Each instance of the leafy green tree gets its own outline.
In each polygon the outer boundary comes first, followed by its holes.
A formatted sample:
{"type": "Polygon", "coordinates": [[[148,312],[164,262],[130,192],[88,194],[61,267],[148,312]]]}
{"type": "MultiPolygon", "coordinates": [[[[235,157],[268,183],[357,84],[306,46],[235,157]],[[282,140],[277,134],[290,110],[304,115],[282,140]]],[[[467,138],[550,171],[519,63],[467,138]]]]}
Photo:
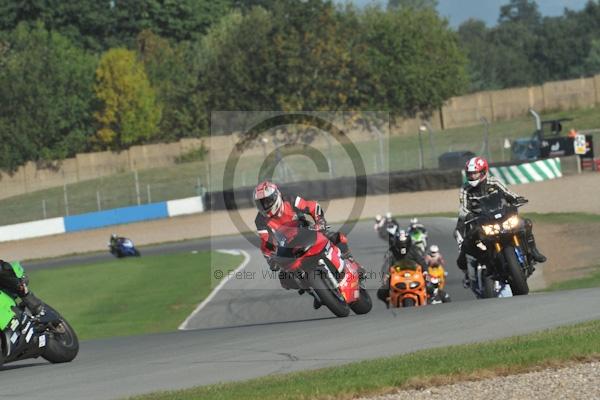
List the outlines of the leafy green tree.
{"type": "Polygon", "coordinates": [[[584,62],[584,66],[585,72],[589,75],[600,74],[600,40],[592,40],[591,48],[589,53],[584,62]]]}
{"type": "Polygon", "coordinates": [[[99,50],[105,47],[107,38],[113,33],[113,15],[110,0],[84,0],[72,1],[50,0],[41,1],[37,0],[0,0],[0,30],[9,31],[13,29],[20,23],[26,23],[30,26],[34,26],[37,21],[42,21],[47,29],[58,32],[70,39],[73,43],[93,50],[99,50]]]}
{"type": "Polygon", "coordinates": [[[82,0],[73,1],[51,0],[0,0],[0,30],[12,30],[18,23],[25,22],[31,25],[40,20],[50,29],[59,32],[83,47],[97,51],[115,47],[134,46],[136,35],[145,29],[149,29],[163,37],[177,41],[188,40],[200,37],[209,27],[227,13],[232,5],[231,0],[82,0]]]}
{"type": "Polygon", "coordinates": [[[502,56],[496,46],[489,41],[489,32],[484,22],[479,20],[469,19],[461,24],[458,30],[458,34],[460,45],[468,60],[467,70],[469,77],[469,87],[471,91],[475,91],[501,88],[502,84],[498,79],[497,59],[502,56]]]}
{"type": "Polygon", "coordinates": [[[349,109],[357,106],[359,80],[356,75],[356,58],[351,55],[357,34],[343,24],[335,9],[327,3],[314,1],[307,3],[289,1],[277,3],[270,12],[261,7],[255,7],[245,13],[235,11],[212,28],[202,42],[199,52],[201,62],[198,92],[204,93],[206,109],[237,110],[316,110],[349,109]]]}
{"type": "Polygon", "coordinates": [[[155,138],[158,133],[158,126],[161,116],[161,107],[157,104],[155,92],[148,80],[143,64],[137,60],[135,52],[120,48],[108,50],[100,60],[96,73],[95,93],[102,105],[101,110],[94,115],[101,126],[96,135],[97,143],[102,147],[120,150],[134,144],[141,143],[155,138]]]}
{"type": "Polygon", "coordinates": [[[27,161],[40,161],[64,158],[86,149],[89,138],[93,133],[93,76],[96,65],[96,59],[75,46],[65,37],[55,32],[48,32],[43,24],[39,23],[31,27],[26,24],[20,24],[0,41],[0,103],[0,168],[13,170],[27,161]]]}
{"type": "Polygon", "coordinates": [[[441,19],[434,10],[405,8],[392,12],[385,12],[375,8],[366,11],[363,18],[362,39],[368,48],[367,55],[370,79],[368,84],[370,88],[365,92],[372,96],[373,105],[395,112],[397,116],[413,116],[418,113],[429,113],[439,107],[450,97],[461,93],[466,85],[465,57],[459,48],[456,34],[447,27],[447,21],[441,19]]]}
{"type": "Polygon", "coordinates": [[[169,41],[148,30],[143,30],[138,36],[136,41],[139,56],[144,65],[151,84],[156,90],[158,102],[163,105],[162,116],[160,124],[160,139],[164,141],[171,141],[190,136],[200,136],[206,133],[201,121],[205,120],[206,116],[203,109],[196,103],[197,95],[195,91],[198,77],[198,66],[192,56],[192,48],[186,43],[172,45],[169,41]]]}
{"type": "Polygon", "coordinates": [[[132,42],[140,32],[146,29],[150,30],[162,37],[172,39],[176,41],[189,40],[200,37],[212,24],[216,22],[228,12],[232,4],[231,0],[148,0],[126,1],[114,1],[113,12],[115,16],[115,34],[124,39],[125,43],[132,42]]]}
{"type": "Polygon", "coordinates": [[[396,10],[400,8],[406,8],[423,9],[427,8],[435,10],[438,5],[438,0],[389,0],[387,5],[388,9],[396,10]]]}
{"type": "Polygon", "coordinates": [[[530,28],[540,24],[542,20],[542,17],[537,4],[534,0],[510,0],[509,3],[500,7],[499,23],[510,22],[517,22],[527,24],[530,28]]]}

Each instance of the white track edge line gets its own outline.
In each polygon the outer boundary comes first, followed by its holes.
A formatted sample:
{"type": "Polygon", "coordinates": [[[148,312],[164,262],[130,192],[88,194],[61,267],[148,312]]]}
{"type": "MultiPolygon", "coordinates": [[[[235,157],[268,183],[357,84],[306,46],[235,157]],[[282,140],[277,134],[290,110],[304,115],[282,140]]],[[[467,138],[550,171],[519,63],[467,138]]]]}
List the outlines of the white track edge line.
{"type": "Polygon", "coordinates": [[[219,291],[229,280],[232,276],[246,267],[250,260],[250,255],[245,251],[240,249],[239,251],[244,257],[244,261],[231,273],[221,281],[217,287],[212,290],[208,297],[206,297],[186,319],[179,325],[178,330],[187,330],[187,325],[191,319],[197,315],[216,295],[219,291]]]}

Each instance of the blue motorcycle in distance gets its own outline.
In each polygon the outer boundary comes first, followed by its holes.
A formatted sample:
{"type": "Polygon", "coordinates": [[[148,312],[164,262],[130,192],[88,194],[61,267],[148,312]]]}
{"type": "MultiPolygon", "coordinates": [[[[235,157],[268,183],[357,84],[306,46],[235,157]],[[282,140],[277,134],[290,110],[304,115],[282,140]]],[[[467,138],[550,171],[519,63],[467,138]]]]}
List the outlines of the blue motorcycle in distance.
{"type": "Polygon", "coordinates": [[[112,237],[108,245],[111,253],[117,258],[130,257],[130,256],[137,257],[141,256],[140,252],[136,249],[131,239],[119,237],[116,238],[112,237]]]}

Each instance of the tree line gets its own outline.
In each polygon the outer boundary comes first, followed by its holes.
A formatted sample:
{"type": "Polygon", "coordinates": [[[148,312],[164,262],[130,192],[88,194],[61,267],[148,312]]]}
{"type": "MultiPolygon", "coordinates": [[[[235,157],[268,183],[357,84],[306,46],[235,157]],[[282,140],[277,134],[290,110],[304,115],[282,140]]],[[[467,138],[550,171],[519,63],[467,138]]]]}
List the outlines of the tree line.
{"type": "MultiPolygon", "coordinates": [[[[11,171],[26,162],[60,159],[85,151],[126,149],[130,145],[209,135],[211,110],[253,111],[258,110],[374,110],[389,111],[394,118],[427,114],[440,107],[448,98],[472,90],[535,83],[540,79],[560,79],[595,69],[594,41],[568,39],[555,30],[540,27],[583,19],[594,26],[599,5],[592,1],[584,11],[553,19],[537,18],[535,3],[525,0],[510,0],[498,26],[491,28],[471,20],[455,30],[435,11],[436,0],[393,0],[387,8],[341,6],[329,0],[81,0],[69,2],[58,0],[0,0],[0,168],[11,171]],[[567,40],[561,59],[557,41],[548,37],[545,48],[531,44],[530,35],[540,38],[543,31],[567,40]],[[578,69],[566,62],[569,50],[588,60],[578,69]],[[531,14],[537,27],[532,32],[528,19],[531,14]],[[546,64],[544,56],[555,61],[546,64]]],[[[587,28],[577,27],[578,37],[592,38],[587,28]]]]}
{"type": "Polygon", "coordinates": [[[126,148],[134,144],[173,140],[210,134],[210,110],[389,110],[400,116],[432,111],[451,96],[461,93],[466,84],[465,59],[459,48],[456,34],[433,9],[388,10],[373,8],[362,10],[339,6],[328,0],[135,0],[79,0],[75,2],[56,0],[0,0],[0,168],[12,170],[27,161],[60,159],[82,151],[126,148]]]}
{"type": "Polygon", "coordinates": [[[472,19],[461,24],[458,29],[461,48],[468,58],[469,90],[471,91],[543,84],[543,82],[577,78],[600,73],[600,1],[589,1],[581,11],[564,10],[563,15],[554,17],[542,17],[537,2],[530,0],[512,0],[500,8],[498,23],[495,27],[487,27],[484,22],[472,19]]]}

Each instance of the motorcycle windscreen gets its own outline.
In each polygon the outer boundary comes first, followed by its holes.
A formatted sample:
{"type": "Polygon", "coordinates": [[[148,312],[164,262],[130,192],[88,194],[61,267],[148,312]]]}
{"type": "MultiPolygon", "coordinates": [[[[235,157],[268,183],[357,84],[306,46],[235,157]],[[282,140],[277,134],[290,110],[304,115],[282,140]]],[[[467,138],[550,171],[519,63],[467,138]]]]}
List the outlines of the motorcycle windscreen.
{"type": "Polygon", "coordinates": [[[396,262],[392,268],[395,268],[397,271],[407,269],[416,271],[419,266],[416,262],[412,260],[404,259],[405,260],[400,260],[396,262]]]}
{"type": "Polygon", "coordinates": [[[13,261],[15,262],[11,262],[10,264],[15,274],[16,278],[20,279],[23,278],[24,274],[24,270],[19,261],[13,261]]]}
{"type": "Polygon", "coordinates": [[[479,202],[479,206],[482,214],[491,214],[491,215],[502,212],[503,208],[507,206],[508,203],[503,194],[499,192],[496,192],[489,195],[482,197],[479,202]]]}
{"type": "Polygon", "coordinates": [[[16,304],[14,300],[4,292],[0,291],[0,331],[4,330],[8,325],[15,315],[14,311],[12,309],[16,304]]]}
{"type": "Polygon", "coordinates": [[[285,266],[292,264],[296,259],[300,257],[310,249],[315,244],[317,237],[317,231],[302,227],[286,227],[280,231],[277,231],[273,233],[276,244],[275,256],[277,261],[280,265],[285,266]]]}

